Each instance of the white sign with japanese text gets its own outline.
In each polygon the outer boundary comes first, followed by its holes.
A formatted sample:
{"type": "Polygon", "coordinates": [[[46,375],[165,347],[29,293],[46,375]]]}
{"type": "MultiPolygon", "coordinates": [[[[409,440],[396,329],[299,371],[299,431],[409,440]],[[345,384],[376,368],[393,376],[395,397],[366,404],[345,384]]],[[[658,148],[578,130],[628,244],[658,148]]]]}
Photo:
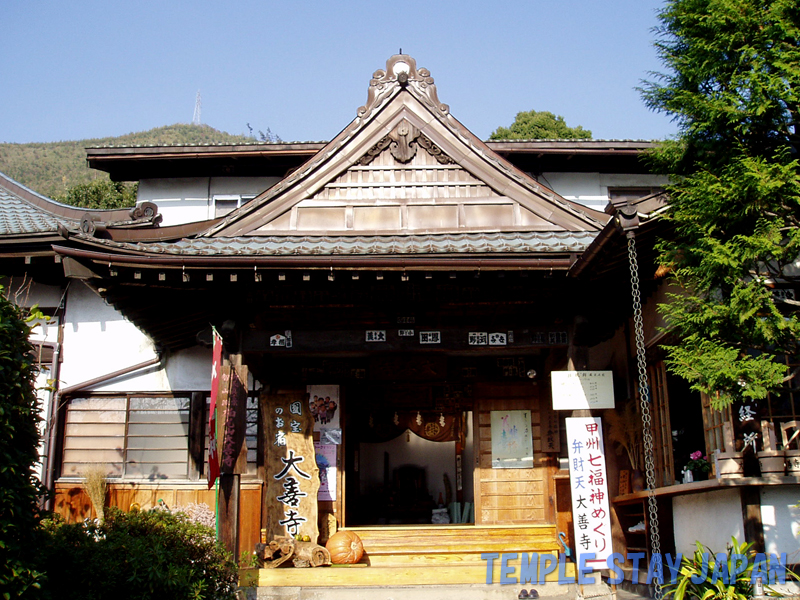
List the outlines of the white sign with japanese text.
{"type": "Polygon", "coordinates": [[[613,371],[552,371],[551,376],[553,406],[554,410],[614,409],[613,371]]]}
{"type": "Polygon", "coordinates": [[[601,418],[566,418],[572,508],[576,558],[576,563],[580,564],[580,554],[595,554],[594,559],[585,561],[586,565],[596,570],[607,568],[607,560],[612,553],[611,525],[608,496],[607,473],[603,441],[601,418]]]}

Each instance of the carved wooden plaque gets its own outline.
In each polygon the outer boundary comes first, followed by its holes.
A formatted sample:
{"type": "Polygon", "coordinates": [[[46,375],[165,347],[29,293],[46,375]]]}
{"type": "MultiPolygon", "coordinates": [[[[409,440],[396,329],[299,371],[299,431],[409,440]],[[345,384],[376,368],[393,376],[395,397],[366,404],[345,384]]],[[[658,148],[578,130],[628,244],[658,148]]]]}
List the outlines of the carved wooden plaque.
{"type": "Polygon", "coordinates": [[[306,394],[302,392],[277,392],[263,395],[260,402],[264,434],[265,493],[264,502],[265,525],[268,541],[278,536],[308,536],[311,542],[316,542],[318,537],[318,513],[317,498],[320,482],[313,441],[313,418],[310,412],[306,394]]]}

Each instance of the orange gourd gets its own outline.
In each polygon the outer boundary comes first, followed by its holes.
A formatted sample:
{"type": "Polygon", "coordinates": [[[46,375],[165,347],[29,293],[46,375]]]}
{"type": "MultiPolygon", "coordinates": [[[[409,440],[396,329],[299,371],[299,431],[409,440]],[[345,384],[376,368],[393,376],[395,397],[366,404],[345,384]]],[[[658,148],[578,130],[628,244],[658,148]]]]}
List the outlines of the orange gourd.
{"type": "Polygon", "coordinates": [[[364,552],[362,541],[354,532],[347,530],[340,530],[329,538],[326,544],[326,549],[330,552],[332,564],[354,564],[360,561],[364,552]]]}

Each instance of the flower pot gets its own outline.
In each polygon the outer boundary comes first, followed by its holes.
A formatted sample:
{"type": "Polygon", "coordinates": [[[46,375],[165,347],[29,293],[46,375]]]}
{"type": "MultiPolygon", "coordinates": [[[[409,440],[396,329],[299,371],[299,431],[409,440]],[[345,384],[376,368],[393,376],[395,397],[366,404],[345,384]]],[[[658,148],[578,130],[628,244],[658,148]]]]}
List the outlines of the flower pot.
{"type": "Polygon", "coordinates": [[[697,469],[692,471],[693,477],[693,481],[703,481],[708,480],[709,474],[708,472],[697,469]]]}
{"type": "Polygon", "coordinates": [[[783,475],[785,470],[785,456],[783,451],[766,450],[758,452],[758,458],[762,476],[771,475],[783,475]]]}
{"type": "Polygon", "coordinates": [[[741,453],[731,453],[725,452],[716,454],[716,474],[718,479],[734,478],[743,476],[743,458],[741,453]]]}

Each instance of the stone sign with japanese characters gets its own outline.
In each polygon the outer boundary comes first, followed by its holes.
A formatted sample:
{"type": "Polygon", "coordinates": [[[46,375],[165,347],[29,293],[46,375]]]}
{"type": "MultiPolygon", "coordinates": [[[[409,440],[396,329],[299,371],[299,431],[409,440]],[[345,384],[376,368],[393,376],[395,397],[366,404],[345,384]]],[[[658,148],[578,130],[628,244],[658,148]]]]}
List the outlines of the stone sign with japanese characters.
{"type": "Polygon", "coordinates": [[[601,418],[567,418],[566,422],[573,522],[576,554],[576,564],[581,564],[581,554],[594,554],[594,558],[585,560],[585,564],[594,569],[603,569],[607,567],[607,560],[612,553],[611,525],[609,507],[606,463],[605,459],[601,418]]]}
{"type": "Polygon", "coordinates": [[[313,439],[313,419],[306,394],[299,392],[277,393],[266,394],[260,401],[266,439],[264,440],[266,477],[265,507],[267,539],[271,540],[277,536],[308,536],[311,542],[316,542],[318,535],[318,517],[317,499],[320,482],[313,439]]]}

